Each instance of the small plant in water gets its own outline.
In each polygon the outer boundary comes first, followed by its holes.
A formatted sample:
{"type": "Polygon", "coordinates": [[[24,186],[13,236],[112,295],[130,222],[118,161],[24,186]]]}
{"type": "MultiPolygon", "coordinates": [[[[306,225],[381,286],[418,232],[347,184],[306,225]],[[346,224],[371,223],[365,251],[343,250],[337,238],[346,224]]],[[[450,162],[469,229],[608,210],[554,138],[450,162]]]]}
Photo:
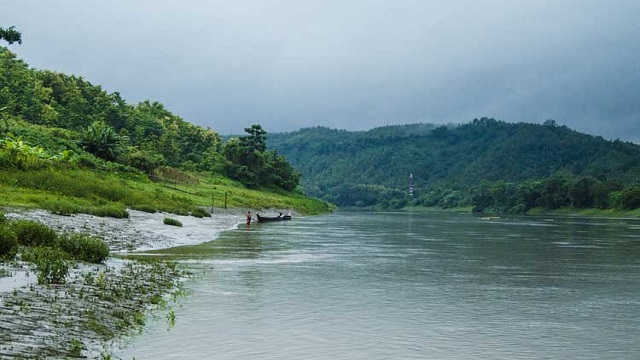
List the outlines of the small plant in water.
{"type": "Polygon", "coordinates": [[[30,253],[24,255],[34,264],[33,269],[36,273],[39,284],[64,284],[67,276],[69,273],[69,263],[67,259],[68,255],[60,249],[47,247],[30,248],[30,253]]]}
{"type": "Polygon", "coordinates": [[[80,357],[83,348],[82,345],[83,345],[81,341],[75,338],[74,338],[70,340],[71,349],[70,350],[70,355],[71,355],[75,357],[80,357]]]}
{"type": "Polygon", "coordinates": [[[174,327],[175,325],[176,318],[174,310],[170,310],[167,315],[166,317],[167,319],[167,323],[169,326],[170,327],[174,327]]]}
{"type": "Polygon", "coordinates": [[[171,218],[164,218],[163,222],[165,223],[163,224],[175,226],[182,227],[182,223],[179,221],[175,219],[171,218]]]}

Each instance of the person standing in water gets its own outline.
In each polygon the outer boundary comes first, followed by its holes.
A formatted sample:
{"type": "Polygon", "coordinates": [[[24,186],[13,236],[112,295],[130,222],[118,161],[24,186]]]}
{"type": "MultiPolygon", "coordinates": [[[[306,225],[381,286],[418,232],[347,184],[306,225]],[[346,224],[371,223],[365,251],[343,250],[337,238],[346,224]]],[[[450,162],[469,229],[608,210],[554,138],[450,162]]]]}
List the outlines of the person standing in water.
{"type": "Polygon", "coordinates": [[[248,211],[246,217],[246,224],[249,225],[250,225],[252,218],[252,216],[251,211],[248,211]]]}

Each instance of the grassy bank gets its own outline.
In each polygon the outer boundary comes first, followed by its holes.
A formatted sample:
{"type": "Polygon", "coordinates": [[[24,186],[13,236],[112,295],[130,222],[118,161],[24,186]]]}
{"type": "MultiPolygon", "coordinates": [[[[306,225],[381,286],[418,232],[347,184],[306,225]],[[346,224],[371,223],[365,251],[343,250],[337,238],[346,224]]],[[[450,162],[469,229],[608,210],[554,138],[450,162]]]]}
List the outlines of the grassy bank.
{"type": "Polygon", "coordinates": [[[223,208],[246,208],[257,209],[270,208],[293,209],[306,214],[314,214],[331,211],[327,203],[293,192],[247,189],[240,184],[225,178],[200,176],[196,184],[185,185],[177,183],[152,181],[142,174],[123,174],[115,172],[79,170],[44,169],[42,170],[0,170],[0,196],[3,200],[2,206],[46,209],[54,213],[67,215],[77,213],[83,213],[120,218],[127,217],[126,208],[130,208],[150,212],[162,211],[185,215],[192,214],[202,207],[223,208]]]}
{"type": "MultiPolygon", "coordinates": [[[[640,209],[628,210],[615,209],[575,208],[563,208],[551,210],[540,207],[537,207],[530,210],[525,214],[507,214],[510,215],[521,215],[542,216],[546,215],[551,216],[565,216],[588,217],[617,218],[640,218],[640,209]]],[[[436,211],[444,211],[468,213],[472,213],[472,207],[468,206],[469,207],[458,207],[445,209],[438,207],[404,207],[399,211],[414,212],[421,212],[426,213],[436,211]]],[[[498,215],[502,215],[497,213],[484,212],[477,214],[498,215]]]]}

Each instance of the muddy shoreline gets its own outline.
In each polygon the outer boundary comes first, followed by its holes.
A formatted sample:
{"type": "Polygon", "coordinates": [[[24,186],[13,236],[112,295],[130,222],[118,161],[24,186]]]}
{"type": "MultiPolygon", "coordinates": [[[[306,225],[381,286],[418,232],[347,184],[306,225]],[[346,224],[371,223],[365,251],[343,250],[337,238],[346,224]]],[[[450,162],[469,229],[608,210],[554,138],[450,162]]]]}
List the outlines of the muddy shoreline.
{"type": "MultiPolygon", "coordinates": [[[[35,276],[26,264],[18,261],[0,263],[0,358],[25,359],[96,358],[113,358],[108,349],[110,344],[126,335],[144,328],[145,319],[153,309],[163,309],[168,315],[172,313],[168,299],[178,299],[183,292],[181,284],[190,275],[175,263],[155,262],[135,262],[112,258],[104,265],[78,265],[63,285],[39,285],[35,276]]],[[[127,253],[132,251],[167,248],[183,245],[193,245],[213,240],[222,232],[236,227],[245,220],[246,209],[216,209],[211,217],[200,218],[163,213],[148,213],[132,210],[128,219],[103,218],[90,215],[79,214],[70,216],[54,215],[42,210],[1,209],[9,220],[31,220],[45,224],[59,232],[76,232],[96,235],[102,238],[114,253],[127,253]],[[166,225],[162,222],[165,216],[182,222],[182,227],[166,225]]]]}

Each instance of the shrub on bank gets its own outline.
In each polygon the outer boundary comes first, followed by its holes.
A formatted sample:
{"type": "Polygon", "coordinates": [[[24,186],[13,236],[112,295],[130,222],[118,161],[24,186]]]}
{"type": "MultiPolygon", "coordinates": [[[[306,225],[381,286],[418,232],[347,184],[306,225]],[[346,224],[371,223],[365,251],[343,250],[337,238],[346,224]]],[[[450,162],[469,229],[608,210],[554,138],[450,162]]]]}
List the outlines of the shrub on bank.
{"type": "Polygon", "coordinates": [[[113,205],[108,205],[104,206],[91,208],[86,208],[84,212],[93,215],[101,217],[110,217],[120,219],[129,218],[129,214],[127,210],[123,206],[113,205]]]}
{"type": "Polygon", "coordinates": [[[102,240],[93,236],[82,234],[63,234],[58,239],[57,244],[59,248],[69,254],[73,259],[93,263],[102,263],[109,257],[109,246],[102,240]]]}
{"type": "Polygon", "coordinates": [[[17,252],[18,246],[18,242],[17,237],[11,228],[5,224],[0,223],[0,259],[13,259],[17,252]]]}
{"type": "Polygon", "coordinates": [[[178,220],[170,218],[164,218],[163,222],[165,223],[163,224],[175,226],[182,227],[182,223],[178,220]]]}
{"type": "Polygon", "coordinates": [[[136,204],[138,205],[133,205],[132,204],[131,209],[145,212],[150,213],[155,213],[157,212],[157,208],[154,206],[146,204],[136,204]]]}
{"type": "Polygon", "coordinates": [[[57,235],[55,231],[45,225],[33,221],[21,220],[11,222],[11,227],[16,235],[19,244],[25,246],[55,246],[57,235]]]}
{"type": "Polygon", "coordinates": [[[191,215],[198,218],[209,217],[211,217],[211,215],[207,210],[200,208],[196,208],[192,211],[191,215]]]}

